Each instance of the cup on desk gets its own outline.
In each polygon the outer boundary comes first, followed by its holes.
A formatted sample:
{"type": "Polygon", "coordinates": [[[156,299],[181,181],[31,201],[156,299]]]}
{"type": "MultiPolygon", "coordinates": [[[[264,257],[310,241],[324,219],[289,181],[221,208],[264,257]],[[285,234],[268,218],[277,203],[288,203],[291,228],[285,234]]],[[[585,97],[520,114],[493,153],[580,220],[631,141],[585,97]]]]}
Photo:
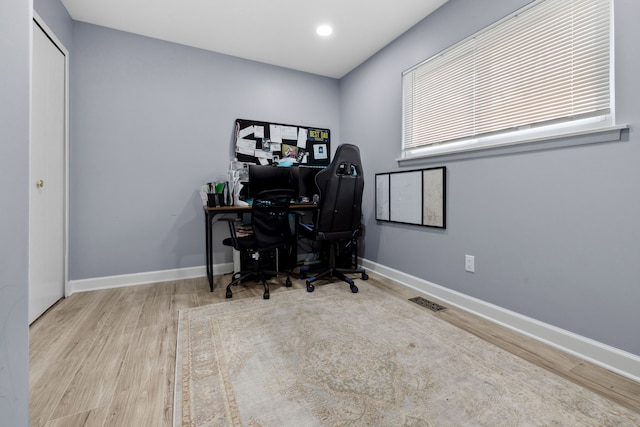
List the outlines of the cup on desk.
{"type": "Polygon", "coordinates": [[[207,205],[208,207],[212,207],[225,206],[226,204],[224,199],[224,195],[221,193],[208,193],[208,198],[207,205]]]}

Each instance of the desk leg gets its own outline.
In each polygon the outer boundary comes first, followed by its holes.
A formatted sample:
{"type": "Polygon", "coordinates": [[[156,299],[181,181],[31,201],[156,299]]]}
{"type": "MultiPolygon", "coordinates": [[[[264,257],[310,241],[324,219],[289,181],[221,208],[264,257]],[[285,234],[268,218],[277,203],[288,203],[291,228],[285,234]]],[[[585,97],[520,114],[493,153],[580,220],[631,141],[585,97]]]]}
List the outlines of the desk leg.
{"type": "Polygon", "coordinates": [[[212,225],[211,224],[213,216],[210,213],[206,212],[205,217],[206,251],[206,260],[207,278],[209,282],[210,287],[210,291],[213,292],[214,287],[213,268],[212,229],[212,225]]]}

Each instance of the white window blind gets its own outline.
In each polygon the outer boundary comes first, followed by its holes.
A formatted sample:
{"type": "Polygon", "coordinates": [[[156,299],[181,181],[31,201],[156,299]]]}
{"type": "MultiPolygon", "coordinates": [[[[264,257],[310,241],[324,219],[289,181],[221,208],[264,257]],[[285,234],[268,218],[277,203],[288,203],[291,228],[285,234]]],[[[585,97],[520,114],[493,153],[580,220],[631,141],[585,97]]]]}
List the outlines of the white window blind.
{"type": "Polygon", "coordinates": [[[610,114],[610,0],[544,0],[524,9],[403,73],[403,155],[418,148],[528,128],[610,114]]]}

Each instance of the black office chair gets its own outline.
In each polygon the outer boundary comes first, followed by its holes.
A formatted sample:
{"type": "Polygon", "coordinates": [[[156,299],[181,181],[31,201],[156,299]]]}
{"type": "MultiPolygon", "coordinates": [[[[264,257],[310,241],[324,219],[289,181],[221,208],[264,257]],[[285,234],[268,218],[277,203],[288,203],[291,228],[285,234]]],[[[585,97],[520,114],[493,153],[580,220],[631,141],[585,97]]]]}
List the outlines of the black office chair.
{"type": "MultiPolygon", "coordinates": [[[[226,298],[232,298],[231,287],[252,278],[261,281],[264,287],[263,299],[270,299],[268,279],[278,274],[279,267],[279,250],[292,246],[293,236],[289,219],[289,212],[290,202],[297,194],[292,190],[284,189],[264,190],[254,197],[251,212],[251,226],[253,233],[246,236],[238,236],[235,225],[238,220],[227,219],[231,237],[224,240],[223,243],[233,247],[240,252],[242,258],[252,258],[249,269],[234,273],[232,280],[226,288],[226,298]],[[268,261],[266,267],[264,260],[268,261]]],[[[293,285],[287,272],[286,287],[293,285]]]]}
{"type": "Polygon", "coordinates": [[[306,280],[307,292],[313,292],[314,288],[313,282],[323,278],[335,277],[348,283],[352,292],[357,293],[358,289],[353,280],[345,275],[349,273],[360,273],[363,280],[367,280],[368,276],[363,268],[357,268],[357,241],[361,234],[362,197],[364,186],[364,175],[358,146],[350,144],[341,144],[337,149],[333,160],[328,167],[317,173],[316,178],[316,183],[320,193],[319,205],[312,230],[306,225],[300,225],[300,234],[325,243],[329,246],[328,263],[328,268],[320,273],[306,280]],[[338,255],[348,244],[352,253],[350,264],[356,268],[341,268],[337,266],[336,260],[338,255]]]}

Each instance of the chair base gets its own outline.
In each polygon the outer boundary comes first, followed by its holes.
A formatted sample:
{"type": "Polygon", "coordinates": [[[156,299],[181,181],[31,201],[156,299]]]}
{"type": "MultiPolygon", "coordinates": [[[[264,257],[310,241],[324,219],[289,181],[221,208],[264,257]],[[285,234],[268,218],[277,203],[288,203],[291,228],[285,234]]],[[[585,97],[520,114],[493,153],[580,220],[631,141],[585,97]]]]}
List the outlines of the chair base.
{"type": "Polygon", "coordinates": [[[306,286],[307,292],[313,292],[315,288],[313,282],[320,279],[326,278],[328,279],[333,277],[341,280],[349,284],[352,293],[357,293],[358,289],[353,280],[345,275],[345,273],[357,273],[361,274],[362,280],[367,280],[368,276],[363,268],[353,269],[331,268],[306,280],[306,286]]]}
{"type": "MultiPolygon", "coordinates": [[[[341,268],[336,267],[336,254],[338,250],[337,246],[339,245],[339,241],[329,241],[329,265],[327,269],[306,280],[306,284],[307,292],[313,292],[315,288],[313,282],[322,279],[336,278],[349,284],[350,288],[353,293],[357,293],[358,289],[353,280],[345,275],[347,274],[354,273],[362,274],[361,275],[362,280],[368,280],[368,276],[364,268],[341,268]]],[[[305,277],[306,273],[301,270],[301,278],[305,277]]],[[[352,266],[357,267],[355,259],[352,266]]]]}
{"type": "MultiPolygon", "coordinates": [[[[266,276],[278,276],[277,272],[273,271],[250,271],[248,272],[242,272],[236,273],[232,276],[238,276],[229,283],[226,288],[226,298],[232,298],[233,294],[232,295],[231,287],[249,279],[253,278],[257,281],[262,282],[264,288],[263,299],[269,299],[270,297],[269,285],[266,276]]],[[[291,287],[292,285],[289,274],[287,274],[287,278],[285,282],[285,287],[291,287]]]]}

